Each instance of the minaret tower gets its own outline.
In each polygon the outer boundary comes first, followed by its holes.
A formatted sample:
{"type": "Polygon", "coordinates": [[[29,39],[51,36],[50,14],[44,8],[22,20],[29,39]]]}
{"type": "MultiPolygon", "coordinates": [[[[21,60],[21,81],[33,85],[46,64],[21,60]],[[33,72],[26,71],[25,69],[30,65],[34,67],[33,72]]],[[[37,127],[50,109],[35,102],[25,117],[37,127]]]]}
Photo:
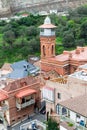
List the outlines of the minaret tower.
{"type": "Polygon", "coordinates": [[[39,25],[40,31],[40,36],[41,50],[41,59],[43,59],[50,58],[55,56],[55,28],[57,27],[52,24],[51,25],[51,21],[49,17],[47,16],[44,21],[44,24],[40,26],[39,25]]]}

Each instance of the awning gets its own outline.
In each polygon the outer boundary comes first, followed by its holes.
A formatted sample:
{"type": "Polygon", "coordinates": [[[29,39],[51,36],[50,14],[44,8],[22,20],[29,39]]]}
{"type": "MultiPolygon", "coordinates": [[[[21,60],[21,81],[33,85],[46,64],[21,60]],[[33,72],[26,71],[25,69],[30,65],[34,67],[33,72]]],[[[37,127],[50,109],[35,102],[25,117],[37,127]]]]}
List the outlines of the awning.
{"type": "Polygon", "coordinates": [[[32,89],[24,89],[20,91],[15,95],[17,98],[21,98],[32,94],[36,93],[36,90],[32,89]]]}
{"type": "Polygon", "coordinates": [[[2,101],[8,99],[8,96],[2,91],[0,91],[0,101],[2,101]]]}

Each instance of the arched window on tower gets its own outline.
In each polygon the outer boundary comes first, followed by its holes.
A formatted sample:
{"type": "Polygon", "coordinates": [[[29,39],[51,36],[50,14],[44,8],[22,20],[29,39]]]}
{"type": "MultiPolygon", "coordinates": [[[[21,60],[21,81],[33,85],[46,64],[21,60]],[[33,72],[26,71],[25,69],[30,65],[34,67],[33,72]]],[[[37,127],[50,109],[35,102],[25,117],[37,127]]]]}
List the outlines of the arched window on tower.
{"type": "Polygon", "coordinates": [[[54,45],[52,45],[52,56],[54,53],[54,45]]]}
{"type": "Polygon", "coordinates": [[[46,56],[45,50],[45,46],[43,46],[43,55],[46,56]]]}

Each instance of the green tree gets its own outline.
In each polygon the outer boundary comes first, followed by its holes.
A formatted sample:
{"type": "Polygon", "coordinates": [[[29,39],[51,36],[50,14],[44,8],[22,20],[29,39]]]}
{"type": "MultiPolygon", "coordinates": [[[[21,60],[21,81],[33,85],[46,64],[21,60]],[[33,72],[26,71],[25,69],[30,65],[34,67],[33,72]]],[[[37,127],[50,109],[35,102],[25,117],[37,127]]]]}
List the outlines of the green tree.
{"type": "Polygon", "coordinates": [[[32,26],[28,27],[26,31],[26,35],[27,35],[29,41],[32,37],[36,37],[38,33],[37,28],[35,26],[32,26]]]}
{"type": "Polygon", "coordinates": [[[87,20],[83,22],[81,26],[81,38],[84,38],[87,43],[87,20]]]}
{"type": "Polygon", "coordinates": [[[15,33],[11,30],[4,32],[3,37],[4,41],[9,44],[12,49],[13,45],[13,44],[15,40],[15,33]]]}
{"type": "Polygon", "coordinates": [[[76,46],[85,46],[85,40],[83,39],[77,39],[79,40],[75,40],[76,46]]]}
{"type": "Polygon", "coordinates": [[[38,37],[31,39],[29,42],[29,48],[30,48],[33,50],[29,53],[35,53],[40,51],[40,44],[39,37],[38,37]]]}
{"type": "Polygon", "coordinates": [[[79,7],[76,9],[78,14],[81,16],[87,16],[87,5],[85,5],[80,7],[79,7]]]}
{"type": "Polygon", "coordinates": [[[3,33],[7,31],[12,30],[12,28],[11,24],[7,24],[3,27],[2,31],[3,33]]]}
{"type": "Polygon", "coordinates": [[[58,126],[60,125],[54,120],[55,119],[49,118],[47,124],[47,130],[59,130],[58,126]]]}
{"type": "Polygon", "coordinates": [[[73,32],[69,31],[66,31],[63,36],[63,46],[67,48],[74,47],[75,47],[75,41],[74,37],[73,32]]]}

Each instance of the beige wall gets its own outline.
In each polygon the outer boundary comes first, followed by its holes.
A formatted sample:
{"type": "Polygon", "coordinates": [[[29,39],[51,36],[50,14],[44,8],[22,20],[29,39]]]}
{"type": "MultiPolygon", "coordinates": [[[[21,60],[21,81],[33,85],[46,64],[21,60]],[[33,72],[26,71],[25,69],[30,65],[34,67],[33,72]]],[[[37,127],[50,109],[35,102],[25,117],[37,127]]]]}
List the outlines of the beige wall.
{"type": "Polygon", "coordinates": [[[68,77],[68,82],[66,84],[62,84],[57,82],[49,81],[47,81],[46,86],[53,88],[55,88],[55,102],[54,103],[46,101],[46,111],[49,111],[50,112],[51,107],[53,111],[56,112],[56,105],[60,102],[68,99],[71,98],[84,94],[87,92],[87,82],[85,81],[70,77],[68,77]],[[56,94],[61,93],[61,99],[58,99],[58,95],[56,94]]]}

